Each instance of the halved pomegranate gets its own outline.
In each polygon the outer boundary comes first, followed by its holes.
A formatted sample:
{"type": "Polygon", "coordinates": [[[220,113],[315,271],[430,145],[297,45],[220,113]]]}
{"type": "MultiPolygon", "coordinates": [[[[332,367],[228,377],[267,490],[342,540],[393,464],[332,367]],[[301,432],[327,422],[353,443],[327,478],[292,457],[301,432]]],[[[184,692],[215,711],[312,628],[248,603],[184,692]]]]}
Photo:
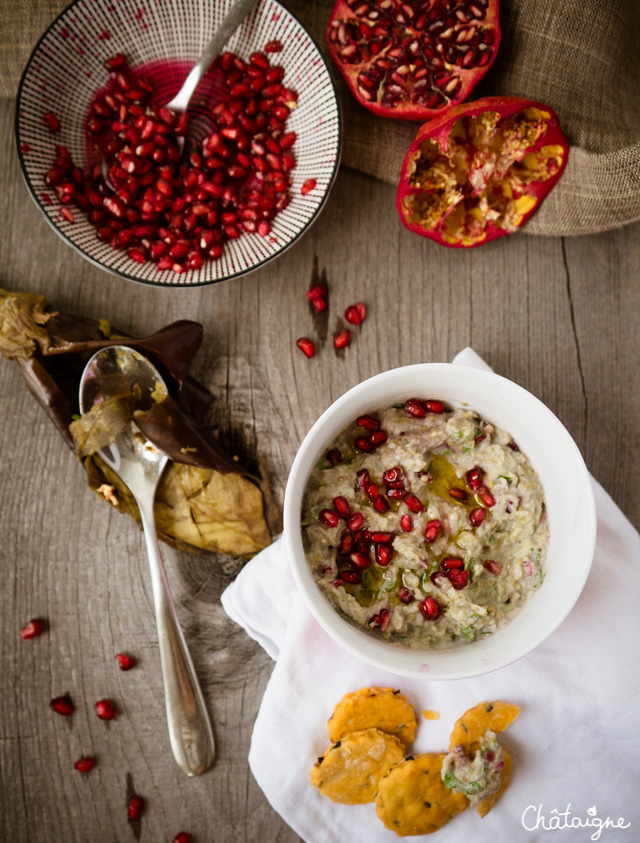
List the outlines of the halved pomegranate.
{"type": "Polygon", "coordinates": [[[397,196],[397,208],[404,225],[410,230],[450,247],[472,247],[514,232],[524,225],[561,177],[567,162],[569,145],[553,109],[538,102],[516,97],[490,97],[456,107],[446,115],[423,125],[404,159],[397,196]]]}
{"type": "Polygon", "coordinates": [[[338,0],[331,15],[326,36],[331,55],[355,96],[364,106],[377,115],[415,120],[427,120],[441,114],[454,105],[467,99],[471,91],[488,70],[496,56],[500,40],[498,0],[338,0]]]}

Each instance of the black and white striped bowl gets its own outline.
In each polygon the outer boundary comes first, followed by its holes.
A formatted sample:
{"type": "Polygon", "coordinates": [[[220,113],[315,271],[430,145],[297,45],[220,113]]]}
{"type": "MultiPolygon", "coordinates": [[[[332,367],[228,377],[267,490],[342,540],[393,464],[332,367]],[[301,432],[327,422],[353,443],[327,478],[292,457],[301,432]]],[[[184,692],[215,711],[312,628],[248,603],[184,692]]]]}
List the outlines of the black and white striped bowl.
{"type": "Polygon", "coordinates": [[[44,176],[52,165],[57,143],[68,147],[76,164],[85,164],[85,117],[96,91],[105,85],[108,75],[103,62],[117,52],[125,52],[133,68],[158,59],[195,61],[231,4],[231,0],[76,0],[54,21],[37,44],[23,73],[17,98],[16,135],[19,156],[27,186],[36,204],[59,236],[91,262],[115,274],[139,282],[167,286],[197,286],[240,276],[278,256],[305,232],[321,211],[338,169],[341,139],[341,123],[339,106],[329,70],[314,41],[298,21],[275,0],[262,0],[231,38],[226,48],[245,58],[271,41],[280,40],[284,49],[272,57],[285,68],[284,84],[299,91],[298,105],[288,120],[287,129],[297,133],[294,151],[297,163],[293,171],[292,202],[274,218],[270,238],[245,233],[237,240],[228,242],[219,261],[207,261],[200,270],[176,274],[170,270],[161,271],[152,263],[139,264],[101,240],[83,212],[73,207],[74,224],[62,217],[56,193],[45,185],[44,176]],[[43,122],[43,115],[52,111],[61,121],[61,130],[53,135],[43,122]],[[316,179],[316,187],[303,197],[301,187],[307,179],[316,179]]]}

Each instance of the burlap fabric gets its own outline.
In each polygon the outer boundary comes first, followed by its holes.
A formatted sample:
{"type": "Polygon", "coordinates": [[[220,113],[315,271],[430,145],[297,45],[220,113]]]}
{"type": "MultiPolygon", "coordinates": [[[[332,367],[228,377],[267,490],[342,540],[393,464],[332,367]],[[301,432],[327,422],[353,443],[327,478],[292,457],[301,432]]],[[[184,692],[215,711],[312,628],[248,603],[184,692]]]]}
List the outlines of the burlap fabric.
{"type": "MultiPolygon", "coordinates": [[[[528,234],[567,235],[600,232],[640,218],[640,0],[501,0],[502,43],[495,64],[471,97],[494,95],[519,95],[545,102],[555,109],[572,146],[568,165],[562,179],[527,225],[528,234]]],[[[375,117],[359,105],[336,72],[336,82],[342,102],[344,121],[343,164],[396,185],[403,156],[416,132],[417,124],[375,117]]],[[[33,46],[55,16],[68,4],[62,0],[0,0],[0,95],[14,97],[19,79],[33,46]]],[[[324,32],[333,4],[332,0],[284,0],[284,4],[301,20],[326,54],[324,32]]]]}

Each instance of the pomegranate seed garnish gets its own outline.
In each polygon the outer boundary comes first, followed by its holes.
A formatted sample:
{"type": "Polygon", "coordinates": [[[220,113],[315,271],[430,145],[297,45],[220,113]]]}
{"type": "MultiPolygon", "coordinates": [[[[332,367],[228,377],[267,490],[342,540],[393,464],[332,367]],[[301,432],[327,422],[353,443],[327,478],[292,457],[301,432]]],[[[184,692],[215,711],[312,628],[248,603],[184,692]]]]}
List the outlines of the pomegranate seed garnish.
{"type": "Polygon", "coordinates": [[[369,483],[370,479],[369,473],[367,469],[362,469],[357,472],[357,483],[358,487],[364,490],[369,483]]]}
{"type": "Polygon", "coordinates": [[[436,400],[428,400],[423,403],[427,412],[435,414],[441,414],[445,412],[445,406],[443,402],[436,400]]]}
{"type": "Polygon", "coordinates": [[[45,628],[45,624],[41,619],[33,618],[21,629],[20,634],[24,640],[29,640],[40,636],[43,632],[45,628]]]}
{"type": "Polygon", "coordinates": [[[390,469],[386,470],[383,474],[383,481],[387,484],[395,483],[402,479],[402,468],[399,466],[395,466],[390,469]]]}
{"type": "Polygon", "coordinates": [[[490,508],[494,506],[496,502],[495,499],[489,490],[485,485],[480,485],[476,490],[476,495],[478,498],[485,506],[490,508]]]}
{"type": "Polygon", "coordinates": [[[351,553],[349,557],[350,561],[360,569],[365,569],[371,566],[371,561],[368,556],[363,553],[359,552],[351,553]]]}
{"type": "Polygon", "coordinates": [[[434,543],[439,536],[442,527],[442,523],[439,519],[434,519],[427,522],[425,529],[425,540],[429,543],[434,543]]]}
{"type": "Polygon", "coordinates": [[[136,664],[136,660],[135,658],[122,653],[116,655],[119,665],[121,671],[127,671],[133,668],[136,664]]]}
{"type": "Polygon", "coordinates": [[[316,179],[312,178],[306,180],[303,184],[301,188],[301,193],[304,197],[315,188],[317,183],[316,179]]]}
{"type": "Polygon", "coordinates": [[[486,433],[482,433],[474,437],[474,442],[476,446],[480,444],[482,441],[486,439],[486,433]]]}
{"type": "Polygon", "coordinates": [[[344,554],[348,554],[352,550],[353,542],[353,537],[350,533],[346,532],[341,535],[339,547],[340,552],[344,554]]]}
{"type": "Polygon", "coordinates": [[[483,523],[485,516],[485,510],[482,508],[474,508],[469,514],[468,519],[470,524],[474,527],[479,527],[483,523]]]}
{"type": "Polygon", "coordinates": [[[361,581],[361,575],[359,571],[343,571],[341,575],[341,579],[348,584],[359,584],[361,581]]]}
{"type": "Polygon", "coordinates": [[[386,609],[381,609],[379,613],[374,614],[369,620],[368,624],[370,628],[380,628],[382,632],[386,629],[390,621],[390,612],[386,609]]]}
{"type": "Polygon", "coordinates": [[[95,708],[98,718],[105,720],[113,720],[117,718],[117,710],[114,704],[111,700],[105,699],[104,700],[100,700],[95,704],[95,708]]]}
{"type": "Polygon", "coordinates": [[[484,472],[480,467],[476,467],[467,471],[466,477],[467,483],[470,489],[474,491],[477,490],[482,483],[484,476],[484,472]]]}
{"type": "Polygon", "coordinates": [[[312,358],[315,354],[315,346],[314,342],[307,338],[299,338],[296,342],[297,347],[309,358],[312,358]]]}
{"type": "Polygon", "coordinates": [[[360,529],[364,523],[364,517],[362,513],[356,512],[348,519],[347,524],[348,529],[352,532],[354,532],[360,529]]]}
{"type": "Polygon", "coordinates": [[[368,498],[372,501],[378,498],[379,494],[379,490],[377,484],[370,482],[365,486],[364,490],[368,498]]]}
{"type": "Polygon", "coordinates": [[[389,505],[387,501],[383,496],[379,496],[373,503],[374,508],[380,513],[384,513],[388,511],[389,505]]]}
{"type": "Polygon", "coordinates": [[[76,770],[82,773],[87,773],[92,770],[96,763],[96,759],[93,757],[81,757],[75,762],[74,767],[76,770]]]}
{"type": "Polygon", "coordinates": [[[502,569],[501,564],[492,560],[487,560],[483,563],[483,567],[492,574],[497,575],[501,573],[502,569]]]}
{"type": "Polygon", "coordinates": [[[378,564],[382,566],[388,565],[393,555],[394,551],[392,547],[388,544],[375,544],[375,559],[378,564]]]}
{"type": "Polygon", "coordinates": [[[388,436],[386,432],[382,430],[377,430],[372,432],[369,436],[369,440],[370,444],[374,447],[378,447],[386,442],[388,438],[388,436]]]}
{"type": "Polygon", "coordinates": [[[335,334],[333,341],[335,348],[339,350],[346,347],[350,344],[351,339],[351,335],[348,329],[344,328],[335,334]]]}
{"type": "Polygon", "coordinates": [[[427,595],[421,602],[419,608],[424,617],[428,620],[435,620],[440,616],[441,612],[440,607],[433,597],[427,595]]]}
{"type": "Polygon", "coordinates": [[[141,817],[144,812],[144,799],[140,795],[134,794],[130,799],[128,805],[128,815],[130,820],[135,821],[141,817]]]}
{"type": "Polygon", "coordinates": [[[452,557],[446,557],[441,563],[441,569],[445,571],[449,571],[464,568],[464,561],[459,557],[450,556],[452,557]]]}
{"type": "Polygon", "coordinates": [[[45,124],[48,128],[51,133],[59,133],[61,126],[59,119],[52,113],[50,112],[43,115],[43,120],[45,124]]]}
{"type": "Polygon", "coordinates": [[[520,450],[518,446],[514,441],[509,441],[511,442],[507,443],[507,447],[508,447],[515,452],[517,452],[520,450]]]}
{"type": "Polygon", "coordinates": [[[400,519],[400,525],[403,531],[408,533],[412,531],[413,526],[411,516],[407,514],[403,514],[400,519]]]}
{"type": "Polygon", "coordinates": [[[495,756],[493,752],[489,750],[487,750],[485,754],[485,756],[486,760],[490,762],[493,761],[495,756]]]}
{"type": "Polygon", "coordinates": [[[449,573],[449,578],[455,590],[461,590],[467,586],[470,578],[470,574],[468,570],[454,570],[449,573]]]}
{"type": "Polygon", "coordinates": [[[417,418],[422,418],[426,416],[426,411],[423,405],[416,399],[410,399],[406,401],[404,407],[405,411],[411,416],[417,418]]]}
{"type": "Polygon", "coordinates": [[[390,532],[372,532],[371,535],[371,542],[376,543],[390,544],[394,538],[394,534],[390,532]]]}
{"type": "Polygon", "coordinates": [[[347,500],[341,496],[337,496],[339,497],[334,497],[332,502],[335,509],[340,517],[344,519],[348,519],[351,513],[349,504],[347,500]]]}
{"type": "Polygon", "coordinates": [[[400,601],[404,605],[408,605],[412,603],[415,598],[414,594],[407,588],[404,587],[398,590],[398,597],[400,601]]]}
{"type": "Polygon", "coordinates": [[[430,575],[430,579],[433,584],[437,587],[441,587],[437,581],[441,578],[449,580],[448,573],[441,571],[435,571],[430,575]]]}
{"type": "Polygon", "coordinates": [[[64,695],[52,699],[49,704],[52,710],[58,714],[66,717],[71,716],[74,712],[75,708],[74,704],[69,695],[64,695]]]}
{"type": "Polygon", "coordinates": [[[346,321],[356,326],[360,325],[364,321],[366,314],[365,306],[362,302],[358,302],[347,307],[344,314],[346,321]]]}
{"type": "Polygon", "coordinates": [[[377,419],[370,415],[363,415],[357,418],[356,423],[359,426],[369,430],[378,430],[380,427],[380,423],[377,419]]]}
{"type": "Polygon", "coordinates": [[[454,487],[449,490],[449,496],[455,500],[462,502],[467,501],[467,494],[462,488],[454,487]]]}
{"type": "Polygon", "coordinates": [[[418,498],[414,494],[410,493],[406,493],[404,496],[404,503],[408,506],[410,510],[416,513],[420,512],[424,510],[424,506],[418,498]]]}
{"type": "Polygon", "coordinates": [[[173,843],[191,843],[191,835],[185,832],[180,832],[173,838],[173,843]]]}
{"type": "Polygon", "coordinates": [[[337,465],[342,461],[342,455],[338,448],[332,448],[326,453],[325,457],[330,464],[335,467],[337,465]]]}
{"type": "Polygon", "coordinates": [[[360,436],[355,439],[354,445],[357,449],[367,453],[371,451],[372,447],[368,437],[360,436]]]}
{"type": "Polygon", "coordinates": [[[390,498],[397,499],[401,499],[405,497],[406,491],[403,483],[397,488],[393,488],[389,487],[387,490],[387,493],[390,498]]]}
{"type": "Polygon", "coordinates": [[[320,511],[318,518],[321,522],[330,528],[334,528],[339,522],[339,517],[337,513],[330,509],[325,508],[320,511]]]}

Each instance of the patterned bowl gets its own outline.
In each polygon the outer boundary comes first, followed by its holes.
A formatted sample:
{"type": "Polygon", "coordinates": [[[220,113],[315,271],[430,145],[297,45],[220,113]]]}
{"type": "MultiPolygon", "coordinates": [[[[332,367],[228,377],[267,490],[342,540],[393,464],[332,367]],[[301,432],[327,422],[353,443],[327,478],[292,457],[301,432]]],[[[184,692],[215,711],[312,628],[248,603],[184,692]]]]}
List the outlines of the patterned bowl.
{"type": "Polygon", "coordinates": [[[111,272],[134,281],[165,286],[197,286],[240,276],[278,256],[306,231],[322,209],[338,169],[341,138],[340,111],[330,72],[315,43],[297,20],[275,0],[262,0],[230,39],[225,49],[247,59],[253,51],[262,51],[268,42],[280,41],[284,48],[269,59],[285,69],[283,84],[299,92],[298,107],[292,111],[285,128],[298,134],[293,151],[297,163],[292,172],[291,203],[274,217],[269,237],[246,233],[226,244],[221,258],[206,261],[200,269],[177,274],[170,270],[159,270],[153,262],[139,263],[100,239],[84,212],[71,205],[73,222],[64,217],[56,192],[45,183],[45,175],[54,162],[56,144],[67,146],[77,166],[89,165],[85,123],[92,98],[109,80],[104,61],[120,51],[126,54],[132,68],[154,65],[157,103],[166,103],[176,93],[188,71],[231,5],[231,0],[166,0],[141,4],[140,0],[76,0],[53,22],[34,49],[21,80],[17,101],[16,136],[19,156],[27,186],[36,204],[59,236],[91,262],[111,272]],[[60,121],[60,130],[53,133],[42,118],[52,112],[60,121]],[[316,187],[305,193],[300,188],[313,179],[316,187]]]}

